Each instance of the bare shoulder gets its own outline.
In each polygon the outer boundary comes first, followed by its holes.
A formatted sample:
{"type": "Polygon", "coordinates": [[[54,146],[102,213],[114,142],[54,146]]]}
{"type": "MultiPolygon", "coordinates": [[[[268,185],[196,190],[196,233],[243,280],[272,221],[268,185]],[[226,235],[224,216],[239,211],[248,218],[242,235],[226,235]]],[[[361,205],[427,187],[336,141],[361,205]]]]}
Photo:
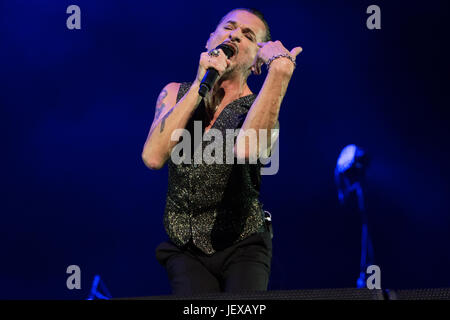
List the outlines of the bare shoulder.
{"type": "Polygon", "coordinates": [[[171,95],[175,95],[176,98],[176,96],[180,87],[181,83],[174,82],[170,82],[172,83],[168,83],[163,89],[162,92],[167,91],[168,94],[171,95]]]}
{"type": "Polygon", "coordinates": [[[176,99],[181,83],[172,82],[168,84],[161,90],[161,91],[158,97],[156,105],[157,108],[163,104],[169,105],[171,106],[175,105],[176,101],[176,99]]]}

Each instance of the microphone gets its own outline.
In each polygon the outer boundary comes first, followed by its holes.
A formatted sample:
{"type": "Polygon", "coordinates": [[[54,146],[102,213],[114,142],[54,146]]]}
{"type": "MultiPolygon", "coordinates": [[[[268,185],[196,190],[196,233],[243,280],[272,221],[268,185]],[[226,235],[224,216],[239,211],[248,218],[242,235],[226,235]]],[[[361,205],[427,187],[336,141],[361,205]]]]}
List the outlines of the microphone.
{"type": "MultiPolygon", "coordinates": [[[[219,75],[218,71],[213,68],[208,68],[203,78],[198,92],[201,97],[205,97],[208,92],[210,91],[217,79],[219,75]]],[[[220,45],[215,48],[218,49],[222,49],[222,50],[228,58],[230,58],[235,54],[234,49],[234,48],[226,44],[220,44],[220,45]]]]}

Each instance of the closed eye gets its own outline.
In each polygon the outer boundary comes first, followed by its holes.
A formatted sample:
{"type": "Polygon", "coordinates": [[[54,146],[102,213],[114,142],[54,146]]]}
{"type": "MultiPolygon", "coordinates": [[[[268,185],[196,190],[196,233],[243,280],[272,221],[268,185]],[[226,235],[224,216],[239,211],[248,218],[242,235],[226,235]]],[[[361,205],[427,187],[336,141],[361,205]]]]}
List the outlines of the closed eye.
{"type": "MultiPolygon", "coordinates": [[[[247,37],[250,41],[254,42],[253,36],[247,32],[244,31],[245,34],[246,32],[246,39],[247,37]]],[[[234,28],[228,25],[227,25],[223,27],[225,28],[223,29],[227,30],[231,30],[234,28]]]]}

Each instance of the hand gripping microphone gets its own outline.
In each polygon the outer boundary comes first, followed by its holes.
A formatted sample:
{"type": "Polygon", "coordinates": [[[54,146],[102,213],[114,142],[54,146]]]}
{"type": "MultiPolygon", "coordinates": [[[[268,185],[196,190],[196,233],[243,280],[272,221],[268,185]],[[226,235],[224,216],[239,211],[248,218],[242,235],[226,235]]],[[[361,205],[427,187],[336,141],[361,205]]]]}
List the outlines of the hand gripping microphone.
{"type": "MultiPolygon", "coordinates": [[[[218,71],[216,69],[212,68],[208,68],[204,76],[200,85],[199,92],[200,97],[205,97],[208,92],[210,91],[217,79],[219,75],[218,71]]],[[[222,49],[222,50],[228,58],[230,58],[235,54],[234,49],[234,48],[228,45],[224,44],[221,44],[215,48],[218,49],[222,49]]]]}

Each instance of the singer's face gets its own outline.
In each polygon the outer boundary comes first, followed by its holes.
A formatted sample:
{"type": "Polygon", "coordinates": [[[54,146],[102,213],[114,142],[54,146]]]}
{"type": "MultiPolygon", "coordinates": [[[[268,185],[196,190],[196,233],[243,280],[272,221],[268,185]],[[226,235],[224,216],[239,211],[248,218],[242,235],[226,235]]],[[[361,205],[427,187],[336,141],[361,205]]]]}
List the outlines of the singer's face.
{"type": "Polygon", "coordinates": [[[236,10],[230,12],[225,16],[212,34],[207,43],[208,52],[224,42],[230,42],[238,48],[238,52],[230,59],[231,63],[230,68],[235,70],[248,71],[251,67],[254,61],[257,52],[259,48],[257,43],[263,41],[266,31],[264,23],[256,16],[248,11],[240,10],[236,10]]]}

